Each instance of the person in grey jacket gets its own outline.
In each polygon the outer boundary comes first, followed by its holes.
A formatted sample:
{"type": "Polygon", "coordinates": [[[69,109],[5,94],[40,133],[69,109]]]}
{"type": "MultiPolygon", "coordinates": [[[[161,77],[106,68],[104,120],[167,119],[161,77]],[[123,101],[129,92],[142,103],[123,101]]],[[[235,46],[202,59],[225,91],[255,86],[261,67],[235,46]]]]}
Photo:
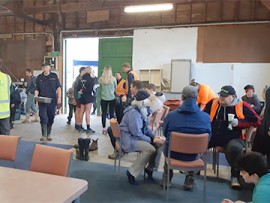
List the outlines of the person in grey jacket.
{"type": "Polygon", "coordinates": [[[137,183],[135,179],[144,169],[148,162],[146,172],[148,176],[152,177],[152,170],[155,165],[156,149],[153,145],[156,143],[159,143],[159,138],[148,128],[147,124],[147,120],[148,112],[146,107],[148,107],[150,102],[148,98],[150,95],[146,91],[142,90],[136,94],[135,99],[132,103],[132,105],[128,107],[124,110],[124,116],[120,124],[121,138],[121,145],[124,152],[140,152],[137,158],[132,165],[126,172],[128,178],[129,184],[136,185],[137,183]]]}
{"type": "Polygon", "coordinates": [[[35,103],[34,94],[36,86],[36,76],[34,76],[31,69],[26,69],[26,71],[25,73],[27,78],[29,78],[27,85],[26,92],[27,96],[26,107],[26,118],[21,122],[24,123],[29,123],[30,121],[30,117],[31,109],[34,113],[35,119],[34,118],[33,122],[39,122],[38,108],[36,107],[35,103]]]}
{"type": "Polygon", "coordinates": [[[258,97],[255,93],[255,90],[253,85],[246,85],[244,88],[244,89],[246,93],[246,95],[242,96],[242,100],[250,104],[254,111],[259,115],[261,111],[261,107],[259,98],[258,97]]]}

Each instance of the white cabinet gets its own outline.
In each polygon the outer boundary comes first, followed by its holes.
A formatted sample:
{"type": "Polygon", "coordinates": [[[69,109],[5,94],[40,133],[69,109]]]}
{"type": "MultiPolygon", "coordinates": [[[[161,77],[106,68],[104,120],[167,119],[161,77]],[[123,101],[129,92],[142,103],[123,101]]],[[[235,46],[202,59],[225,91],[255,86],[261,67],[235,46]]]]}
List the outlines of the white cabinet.
{"type": "Polygon", "coordinates": [[[160,69],[141,69],[140,72],[140,79],[144,84],[153,83],[156,87],[157,88],[156,91],[161,91],[161,86],[162,74],[162,70],[160,69]]]}

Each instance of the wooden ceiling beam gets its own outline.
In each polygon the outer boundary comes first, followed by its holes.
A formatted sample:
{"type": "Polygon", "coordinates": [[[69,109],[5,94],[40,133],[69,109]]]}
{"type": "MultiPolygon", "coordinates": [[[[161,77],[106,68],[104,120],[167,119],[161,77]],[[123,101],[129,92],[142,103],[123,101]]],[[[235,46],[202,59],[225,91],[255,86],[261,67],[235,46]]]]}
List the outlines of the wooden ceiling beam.
{"type": "Polygon", "coordinates": [[[22,19],[28,21],[42,25],[47,25],[48,23],[48,22],[43,20],[37,19],[33,17],[29,16],[26,13],[25,15],[24,9],[22,4],[23,3],[19,1],[15,1],[13,0],[8,3],[10,4],[6,4],[5,6],[0,6],[1,8],[5,8],[7,10],[0,11],[0,15],[5,15],[14,16],[22,19]]]}
{"type": "MultiPolygon", "coordinates": [[[[107,1],[100,0],[96,1],[92,1],[73,3],[66,3],[60,4],[62,13],[74,12],[83,11],[90,11],[111,9],[122,8],[126,6],[134,5],[151,4],[164,3],[164,1],[162,0],[157,0],[147,1],[139,0],[133,1],[129,0],[107,1]]],[[[44,13],[54,13],[58,12],[57,6],[55,5],[45,5],[47,6],[27,7],[24,8],[24,12],[29,15],[44,13]]],[[[201,0],[171,0],[170,3],[178,4],[185,3],[190,3],[201,2],[203,1],[201,0]]],[[[203,2],[217,2],[221,0],[219,0],[204,0],[203,2]]]]}

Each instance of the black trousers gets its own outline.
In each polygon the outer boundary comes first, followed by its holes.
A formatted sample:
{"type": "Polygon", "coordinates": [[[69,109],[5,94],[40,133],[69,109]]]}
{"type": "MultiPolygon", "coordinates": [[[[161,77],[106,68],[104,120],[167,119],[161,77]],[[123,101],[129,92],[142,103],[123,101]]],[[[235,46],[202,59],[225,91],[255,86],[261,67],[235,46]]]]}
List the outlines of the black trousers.
{"type": "Polygon", "coordinates": [[[75,114],[76,109],[76,105],[70,104],[69,105],[69,113],[68,120],[70,121],[71,120],[73,116],[73,111],[75,114]]]}
{"type": "Polygon", "coordinates": [[[106,126],[106,115],[108,107],[109,105],[109,112],[110,118],[114,118],[115,106],[115,100],[108,101],[101,99],[101,103],[100,101],[101,106],[102,116],[101,115],[102,119],[102,125],[104,129],[106,126]]]}

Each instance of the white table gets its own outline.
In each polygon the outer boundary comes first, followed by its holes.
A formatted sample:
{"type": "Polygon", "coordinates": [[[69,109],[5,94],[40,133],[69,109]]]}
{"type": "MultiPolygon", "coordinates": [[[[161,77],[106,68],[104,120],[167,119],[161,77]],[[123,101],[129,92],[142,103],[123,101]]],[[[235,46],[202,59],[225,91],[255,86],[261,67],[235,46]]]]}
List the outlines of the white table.
{"type": "Polygon", "coordinates": [[[76,199],[78,200],[81,194],[85,192],[88,188],[88,182],[84,180],[80,179],[73,178],[47,174],[5,167],[0,167],[0,202],[7,203],[69,203],[76,199]]]}

